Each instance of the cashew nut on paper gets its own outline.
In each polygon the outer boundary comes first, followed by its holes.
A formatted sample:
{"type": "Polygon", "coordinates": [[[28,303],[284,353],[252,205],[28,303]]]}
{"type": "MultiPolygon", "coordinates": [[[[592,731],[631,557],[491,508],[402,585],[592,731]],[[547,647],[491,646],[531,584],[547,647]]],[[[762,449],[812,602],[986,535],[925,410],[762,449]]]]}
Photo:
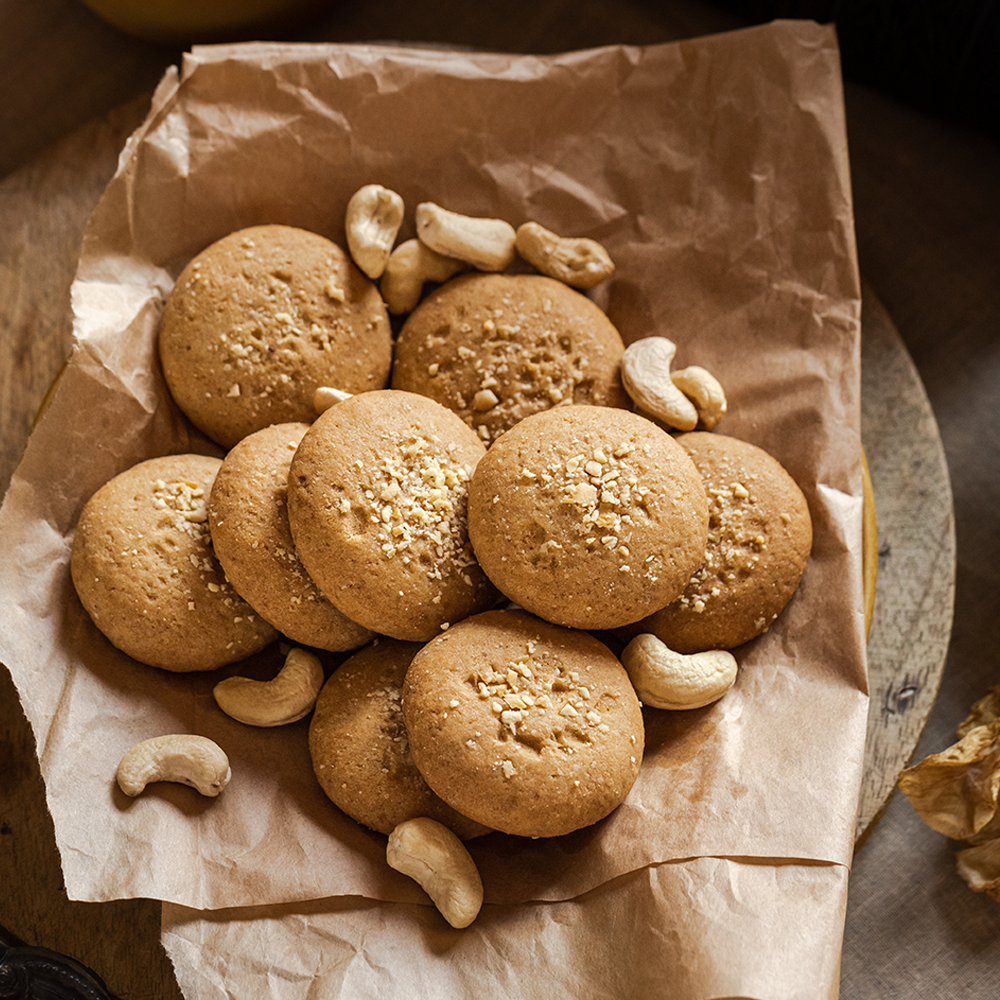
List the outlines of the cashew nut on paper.
{"type": "Polygon", "coordinates": [[[353,394],[333,387],[323,386],[318,386],[314,392],[313,399],[313,407],[318,415],[324,412],[336,403],[351,397],[353,394]]]}
{"type": "Polygon", "coordinates": [[[738,668],[736,659],[728,651],[714,650],[685,655],[672,650],[656,636],[650,633],[643,633],[633,638],[623,650],[622,659],[637,695],[642,703],[654,708],[673,710],[683,710],[703,707],[721,698],[735,683],[738,668]]]}
{"type": "Polygon", "coordinates": [[[610,256],[601,244],[589,238],[562,237],[548,230],[536,222],[526,222],[516,229],[516,250],[524,260],[531,264],[541,273],[581,290],[593,288],[613,273],[614,265],[610,256]]]}
{"type": "Polygon", "coordinates": [[[671,380],[694,405],[698,416],[699,425],[708,430],[714,429],[727,411],[727,401],[723,388],[717,379],[707,370],[698,366],[690,366],[671,373],[671,380]]]}
{"type": "Polygon", "coordinates": [[[684,431],[691,431],[697,426],[698,414],[694,405],[674,383],[670,374],[670,367],[676,352],[676,346],[669,338],[653,336],[638,340],[626,347],[621,362],[622,381],[627,393],[639,409],[660,420],[669,427],[684,431]]]}
{"type": "Polygon", "coordinates": [[[681,431],[694,430],[699,424],[709,430],[717,425],[727,410],[727,402],[723,388],[716,378],[704,368],[692,366],[674,372],[670,370],[676,349],[674,342],[665,337],[653,336],[635,341],[626,348],[621,361],[622,384],[640,411],[660,421],[669,428],[681,431]]]}
{"type": "Polygon", "coordinates": [[[161,781],[183,783],[195,788],[204,796],[216,797],[228,783],[232,774],[227,754],[213,741],[203,736],[185,734],[169,734],[148,739],[132,747],[122,758],[118,766],[116,777],[121,791],[132,797],[138,796],[148,784],[161,781]]]}
{"type": "Polygon", "coordinates": [[[386,858],[389,866],[415,880],[422,887],[451,926],[461,928],[469,926],[478,914],[483,902],[483,885],[475,862],[458,836],[442,824],[428,817],[419,817],[399,823],[389,836],[386,858]]]}
{"type": "Polygon", "coordinates": [[[466,216],[443,208],[433,202],[423,202],[416,207],[415,214],[417,237],[428,247],[440,254],[458,259],[481,271],[502,271],[514,260],[517,231],[504,220],[466,216]]]}
{"type": "Polygon", "coordinates": [[[464,262],[455,258],[446,256],[432,249],[418,239],[414,238],[402,243],[392,251],[382,277],[381,292],[389,312],[398,315],[412,311],[419,303],[425,282],[444,282],[464,268],[464,262]]]}
{"type": "Polygon", "coordinates": [[[354,262],[372,280],[382,276],[404,217],[404,202],[399,194],[378,184],[369,184],[359,189],[349,200],[346,211],[345,226],[348,248],[354,262]]]}
{"type": "Polygon", "coordinates": [[[267,682],[240,676],[232,676],[214,685],[213,694],[218,705],[227,715],[243,723],[260,727],[274,727],[298,721],[312,710],[325,679],[323,667],[316,655],[294,646],[287,654],[284,665],[277,675],[267,682]]]}

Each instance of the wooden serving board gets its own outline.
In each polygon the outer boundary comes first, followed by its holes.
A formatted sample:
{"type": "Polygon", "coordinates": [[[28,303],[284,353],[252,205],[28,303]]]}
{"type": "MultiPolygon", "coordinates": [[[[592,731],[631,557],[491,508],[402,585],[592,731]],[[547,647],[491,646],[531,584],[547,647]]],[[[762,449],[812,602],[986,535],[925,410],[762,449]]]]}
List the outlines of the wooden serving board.
{"type": "MultiPolygon", "coordinates": [[[[949,480],[937,428],[920,379],[892,322],[871,291],[865,290],[862,319],[863,437],[870,475],[877,534],[869,516],[868,592],[872,595],[869,653],[871,699],[864,785],[859,804],[858,841],[860,845],[891,797],[899,769],[910,762],[937,692],[949,639],[954,593],[955,537],[949,480]]],[[[69,293],[86,221],[114,171],[120,148],[145,115],[149,98],[142,98],[90,123],[0,182],[0,452],[0,492],[6,491],[37,412],[70,348],[69,293]]],[[[159,941],[159,904],[145,899],[93,904],[67,901],[32,735],[7,670],[0,670],[0,755],[5,771],[3,822],[0,826],[0,884],[4,889],[0,921],[22,939],[77,957],[103,972],[113,993],[180,999],[180,993],[159,941]]]]}
{"type": "Polygon", "coordinates": [[[874,519],[876,567],[869,571],[875,579],[868,646],[870,699],[865,772],[860,795],[855,848],[860,847],[891,799],[899,771],[911,762],[939,688],[950,638],[954,601],[956,546],[953,503],[945,455],[934,416],[920,377],[891,319],[871,289],[864,286],[862,304],[862,436],[874,503],[874,519]]]}

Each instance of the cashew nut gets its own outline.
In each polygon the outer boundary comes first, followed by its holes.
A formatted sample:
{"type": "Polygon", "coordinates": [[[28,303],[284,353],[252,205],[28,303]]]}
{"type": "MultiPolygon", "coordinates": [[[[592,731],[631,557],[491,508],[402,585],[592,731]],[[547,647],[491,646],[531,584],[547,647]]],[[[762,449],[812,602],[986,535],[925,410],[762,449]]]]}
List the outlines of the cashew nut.
{"type": "Polygon", "coordinates": [[[482,906],[483,888],[480,875],[473,859],[459,837],[439,822],[426,817],[419,817],[399,823],[389,836],[386,855],[389,866],[413,879],[422,887],[451,926],[462,929],[471,924],[482,906]]]}
{"type": "Polygon", "coordinates": [[[691,366],[671,373],[672,381],[694,405],[697,411],[700,424],[707,430],[713,429],[721,420],[727,409],[727,402],[723,388],[716,378],[704,368],[697,366],[691,366]]]}
{"type": "Polygon", "coordinates": [[[352,394],[342,390],[326,386],[320,386],[314,391],[313,400],[313,405],[317,414],[324,412],[336,403],[351,397],[352,394]]]}
{"type": "Polygon", "coordinates": [[[648,632],[634,637],[623,650],[622,662],[642,703],[654,708],[678,710],[700,708],[721,698],[734,684],[737,674],[737,662],[730,652],[722,650],[713,650],[686,655],[675,652],[656,636],[648,632]]]}
{"type": "Polygon", "coordinates": [[[401,244],[393,250],[381,280],[380,290],[388,310],[394,314],[409,313],[419,303],[424,283],[428,281],[441,282],[448,280],[464,267],[463,261],[436,252],[415,237],[401,244]]]}
{"type": "Polygon", "coordinates": [[[240,676],[232,676],[214,685],[213,694],[218,705],[228,716],[246,724],[261,727],[270,727],[284,725],[301,719],[311,711],[325,680],[322,664],[315,655],[295,646],[287,655],[283,667],[272,680],[262,681],[240,676]]]}
{"type": "Polygon", "coordinates": [[[670,366],[676,351],[676,344],[664,337],[653,336],[641,339],[629,345],[624,351],[621,362],[621,375],[624,388],[638,408],[661,421],[669,427],[684,431],[694,430],[698,421],[698,413],[695,406],[673,382],[670,373],[670,366]]]}
{"type": "Polygon", "coordinates": [[[133,797],[139,795],[149,783],[163,781],[183,783],[195,787],[203,796],[216,797],[230,780],[231,770],[227,755],[213,740],[197,735],[171,734],[155,737],[141,742],[129,750],[122,758],[118,766],[116,776],[118,784],[125,794],[133,797]]]}
{"type": "Polygon", "coordinates": [[[588,238],[561,237],[535,222],[526,222],[516,229],[516,249],[520,256],[543,274],[563,282],[578,289],[591,289],[613,273],[615,266],[608,253],[600,243],[588,238]]]}
{"type": "Polygon", "coordinates": [[[346,210],[345,224],[348,247],[354,262],[372,280],[382,275],[403,219],[404,205],[401,195],[378,184],[369,184],[361,188],[349,199],[346,210]]]}
{"type": "Polygon", "coordinates": [[[472,217],[449,211],[431,202],[423,202],[416,207],[415,220],[417,236],[423,243],[440,254],[459,259],[481,271],[501,271],[511,263],[515,255],[516,231],[504,220],[472,217]]]}

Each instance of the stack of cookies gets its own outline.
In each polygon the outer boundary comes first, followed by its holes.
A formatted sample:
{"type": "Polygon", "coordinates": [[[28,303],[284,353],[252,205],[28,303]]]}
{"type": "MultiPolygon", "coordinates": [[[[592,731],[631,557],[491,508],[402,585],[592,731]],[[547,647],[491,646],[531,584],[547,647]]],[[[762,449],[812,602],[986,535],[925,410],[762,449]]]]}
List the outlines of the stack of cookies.
{"type": "Polygon", "coordinates": [[[678,434],[637,412],[620,376],[624,342],[610,320],[579,287],[531,268],[470,269],[458,256],[442,274],[458,270],[394,323],[379,289],[379,266],[362,271],[347,252],[324,236],[277,224],[232,233],[200,253],[181,273],[163,311],[158,344],[164,377],[177,406],[224,453],[222,459],[190,454],[154,457],[120,474],[90,498],[79,520],[70,563],[76,592],[97,628],[128,656],[166,671],[209,671],[244,659],[277,640],[348,655],[324,683],[309,724],[312,766],[328,798],[359,823],[386,834],[413,816],[430,816],[466,839],[492,830],[529,838],[558,836],[600,821],[625,800],[639,772],[644,747],[642,707],[615,646],[648,632],[682,653],[737,647],[763,632],[791,599],[810,555],[811,525],[803,493],[776,460],[751,444],[704,429],[678,434]],[[318,392],[332,389],[340,401],[318,411],[318,392]]]}

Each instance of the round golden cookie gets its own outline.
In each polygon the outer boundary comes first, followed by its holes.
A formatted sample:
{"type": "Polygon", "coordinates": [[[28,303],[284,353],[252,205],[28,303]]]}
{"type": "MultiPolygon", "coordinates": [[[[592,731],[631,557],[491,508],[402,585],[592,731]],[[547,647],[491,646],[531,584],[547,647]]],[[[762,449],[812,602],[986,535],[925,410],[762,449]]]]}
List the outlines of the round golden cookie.
{"type": "Polygon", "coordinates": [[[727,436],[705,432],[693,432],[677,436],[678,443],[690,454],[704,480],[710,500],[709,535],[704,562],[677,600],[643,620],[633,631],[652,632],[674,650],[685,653],[737,647],[765,631],[784,609],[795,591],[807,565],[812,545],[812,525],[807,503],[799,486],[773,456],[753,444],[727,436]]]}
{"type": "Polygon", "coordinates": [[[71,552],[71,574],[79,599],[96,625],[116,647],[140,662],[175,672],[204,671],[246,658],[277,638],[277,631],[248,605],[228,582],[212,548],[206,505],[221,460],[201,455],[186,454],[148,459],[115,476],[89,499],[79,518],[71,552]]]}
{"type": "Polygon", "coordinates": [[[339,246],[323,236],[290,226],[264,225],[241,230],[220,239],[198,254],[182,271],[166,301],[159,328],[159,355],[171,395],[190,420],[212,439],[229,448],[249,433],[275,423],[313,420],[313,392],[322,385],[354,393],[387,385],[393,349],[388,314],[378,291],[339,246]]]}
{"type": "Polygon", "coordinates": [[[637,778],[644,750],[644,730],[640,705],[625,670],[610,650],[590,634],[554,625],[520,610],[495,610],[465,619],[426,645],[414,656],[403,685],[403,712],[413,758],[431,788],[460,813],[508,834],[532,837],[558,836],[597,822],[622,803],[637,778]]]}
{"type": "Polygon", "coordinates": [[[638,415],[613,407],[565,406],[535,414],[517,424],[494,443],[476,468],[469,494],[469,534],[480,565],[500,591],[517,604],[554,623],[583,629],[610,629],[636,621],[678,596],[703,559],[708,527],[708,503],[702,481],[688,455],[667,433],[638,415]]]}
{"type": "Polygon", "coordinates": [[[561,282],[541,275],[476,273],[458,276],[435,290],[408,316],[397,341],[391,385],[429,396],[458,413],[489,444],[517,422],[531,414],[565,402],[630,408],[630,401],[621,384],[619,365],[624,348],[619,332],[595,302],[561,282]]]}
{"type": "Polygon", "coordinates": [[[488,832],[488,828],[457,813],[430,790],[414,763],[409,748],[401,707],[401,689],[407,668],[421,645],[390,639],[379,639],[358,651],[337,668],[324,685],[314,708],[309,731],[309,747],[313,769],[324,792],[340,809],[356,821],[386,835],[404,820],[425,816],[439,821],[465,840],[488,832]]]}
{"type": "Polygon", "coordinates": [[[328,599],[348,617],[375,632],[408,641],[427,641],[445,625],[493,605],[498,596],[473,556],[467,532],[467,487],[485,448],[473,432],[455,414],[427,397],[395,390],[380,390],[352,396],[326,410],[305,434],[292,461],[288,483],[288,514],[293,537],[304,566],[328,599]]]}
{"type": "Polygon", "coordinates": [[[208,507],[209,523],[215,552],[232,586],[263,617],[290,639],[322,650],[343,651],[358,648],[373,638],[373,634],[341,613],[322,594],[299,560],[288,522],[287,505],[287,478],[293,455],[309,425],[304,423],[273,424],[242,439],[226,456],[212,486],[208,507]]]}

